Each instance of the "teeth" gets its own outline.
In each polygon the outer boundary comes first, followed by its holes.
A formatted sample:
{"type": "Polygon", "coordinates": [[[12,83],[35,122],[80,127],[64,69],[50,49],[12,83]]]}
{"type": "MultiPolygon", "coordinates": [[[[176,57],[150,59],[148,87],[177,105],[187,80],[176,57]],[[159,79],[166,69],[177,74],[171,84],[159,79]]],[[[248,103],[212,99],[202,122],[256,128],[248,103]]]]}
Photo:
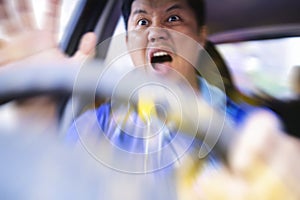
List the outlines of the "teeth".
{"type": "Polygon", "coordinates": [[[172,57],[165,51],[164,51],[160,50],[162,51],[158,51],[152,54],[154,55],[152,56],[150,62],[153,64],[157,63],[172,62],[172,57]]]}
{"type": "Polygon", "coordinates": [[[159,51],[160,52],[156,52],[152,55],[155,57],[163,56],[167,56],[169,54],[167,52],[159,51]]]}

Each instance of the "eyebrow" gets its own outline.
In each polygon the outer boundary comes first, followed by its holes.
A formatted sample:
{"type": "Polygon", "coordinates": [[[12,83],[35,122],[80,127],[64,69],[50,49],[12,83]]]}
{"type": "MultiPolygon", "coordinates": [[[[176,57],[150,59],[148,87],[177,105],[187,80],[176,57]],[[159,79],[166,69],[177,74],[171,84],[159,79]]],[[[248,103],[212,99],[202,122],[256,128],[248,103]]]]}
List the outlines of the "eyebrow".
{"type": "MultiPolygon", "coordinates": [[[[176,4],[172,6],[166,10],[166,12],[170,12],[170,11],[178,9],[182,9],[184,7],[180,6],[182,5],[176,4]]],[[[146,10],[140,9],[138,9],[134,11],[133,14],[134,15],[143,13],[144,14],[148,14],[146,10]]]]}
{"type": "Polygon", "coordinates": [[[170,11],[178,9],[182,9],[184,7],[180,6],[182,5],[176,4],[172,6],[166,10],[166,12],[170,12],[170,11]]]}
{"type": "Polygon", "coordinates": [[[134,11],[133,14],[134,15],[144,13],[142,14],[147,14],[147,12],[146,11],[141,9],[138,9],[134,11]]]}

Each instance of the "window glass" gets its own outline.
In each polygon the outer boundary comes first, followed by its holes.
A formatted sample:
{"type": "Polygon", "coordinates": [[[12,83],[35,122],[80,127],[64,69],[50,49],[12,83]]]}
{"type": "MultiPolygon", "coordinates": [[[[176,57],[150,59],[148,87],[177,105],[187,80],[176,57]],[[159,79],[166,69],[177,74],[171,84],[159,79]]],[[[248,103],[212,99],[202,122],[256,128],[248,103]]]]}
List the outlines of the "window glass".
{"type": "MultiPolygon", "coordinates": [[[[105,45],[105,42],[110,42],[108,52],[105,60],[106,64],[118,71],[122,73],[130,72],[133,68],[133,64],[131,60],[130,56],[127,50],[126,41],[126,33],[123,16],[121,16],[116,26],[113,36],[108,39],[111,41],[107,41],[103,42],[105,45]]],[[[103,44],[98,44],[101,45],[103,44]]]]}
{"type": "Polygon", "coordinates": [[[292,76],[291,71],[293,67],[300,66],[300,58],[299,54],[300,50],[300,37],[292,37],[290,38],[286,38],[267,40],[263,40],[243,42],[228,44],[221,44],[217,45],[217,48],[223,56],[232,74],[236,86],[242,91],[247,94],[259,92],[265,92],[278,98],[284,98],[294,96],[291,85],[291,80],[292,76]]]}

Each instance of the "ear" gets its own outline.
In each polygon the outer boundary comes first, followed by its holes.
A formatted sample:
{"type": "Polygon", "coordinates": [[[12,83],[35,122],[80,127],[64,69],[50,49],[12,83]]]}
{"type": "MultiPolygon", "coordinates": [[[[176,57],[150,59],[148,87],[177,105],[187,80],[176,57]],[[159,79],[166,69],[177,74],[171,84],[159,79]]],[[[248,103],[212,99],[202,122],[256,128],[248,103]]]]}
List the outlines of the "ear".
{"type": "Polygon", "coordinates": [[[199,35],[199,40],[200,44],[204,47],[205,43],[206,43],[207,35],[207,26],[203,25],[205,26],[200,27],[198,35],[199,35]]]}

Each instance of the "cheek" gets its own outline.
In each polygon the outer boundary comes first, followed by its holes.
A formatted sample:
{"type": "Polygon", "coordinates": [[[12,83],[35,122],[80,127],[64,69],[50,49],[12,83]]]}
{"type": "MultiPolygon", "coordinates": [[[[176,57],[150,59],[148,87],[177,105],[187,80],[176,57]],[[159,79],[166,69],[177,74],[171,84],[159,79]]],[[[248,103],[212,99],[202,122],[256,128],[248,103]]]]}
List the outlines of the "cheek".
{"type": "Polygon", "coordinates": [[[145,37],[145,34],[140,32],[141,31],[131,31],[128,33],[127,42],[127,47],[130,54],[132,60],[135,65],[138,66],[145,65],[146,63],[146,58],[145,60],[146,53],[147,41],[145,37]]]}
{"type": "Polygon", "coordinates": [[[146,48],[147,44],[147,39],[145,31],[129,31],[128,34],[127,44],[128,50],[135,50],[139,49],[146,48]]]}
{"type": "Polygon", "coordinates": [[[145,57],[143,51],[141,50],[134,50],[136,51],[131,51],[130,54],[130,56],[135,67],[138,67],[143,66],[147,63],[146,62],[144,58],[145,57]]]}
{"type": "Polygon", "coordinates": [[[195,39],[195,38],[186,34],[181,34],[175,33],[177,34],[173,35],[174,41],[174,43],[176,47],[176,53],[180,58],[180,60],[184,60],[182,62],[187,64],[187,63],[193,66],[196,66],[198,61],[198,57],[199,53],[202,48],[202,47],[195,39]]]}

